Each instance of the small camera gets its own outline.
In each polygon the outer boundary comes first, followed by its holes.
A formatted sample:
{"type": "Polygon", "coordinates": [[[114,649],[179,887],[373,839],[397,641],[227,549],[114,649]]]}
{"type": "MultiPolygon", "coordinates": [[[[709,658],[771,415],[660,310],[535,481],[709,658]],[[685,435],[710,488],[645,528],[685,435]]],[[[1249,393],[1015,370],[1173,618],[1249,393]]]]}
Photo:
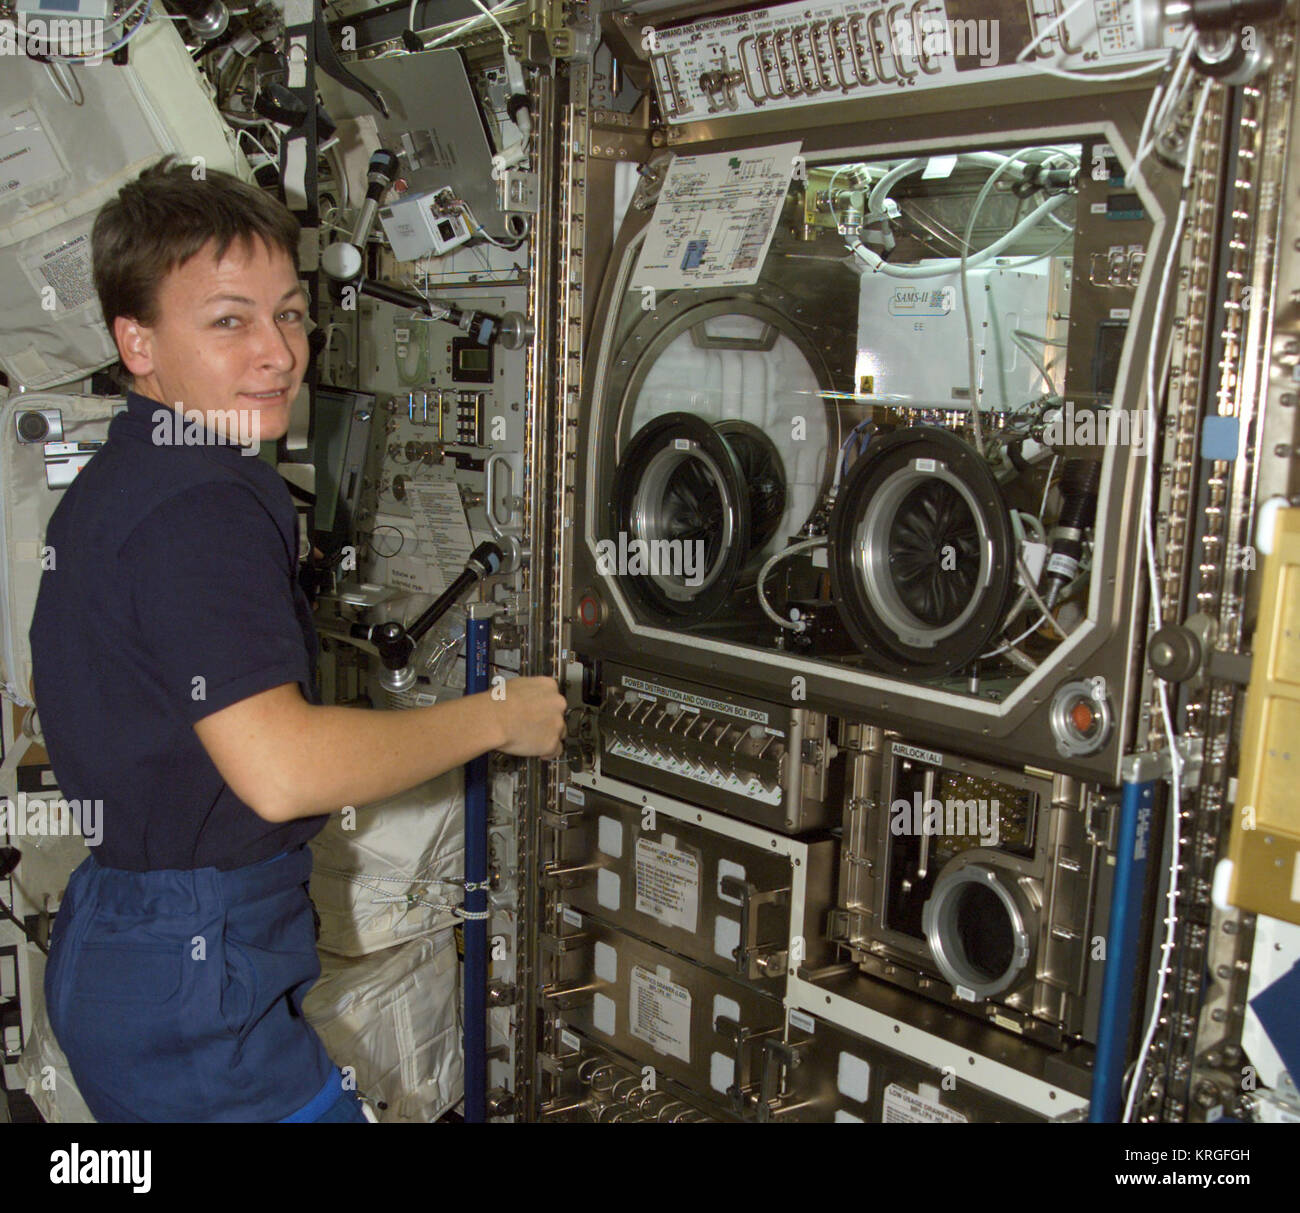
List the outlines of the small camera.
{"type": "Polygon", "coordinates": [[[38,410],[34,409],[18,412],[15,417],[15,423],[18,440],[23,443],[63,442],[63,428],[61,414],[59,410],[38,410]]]}

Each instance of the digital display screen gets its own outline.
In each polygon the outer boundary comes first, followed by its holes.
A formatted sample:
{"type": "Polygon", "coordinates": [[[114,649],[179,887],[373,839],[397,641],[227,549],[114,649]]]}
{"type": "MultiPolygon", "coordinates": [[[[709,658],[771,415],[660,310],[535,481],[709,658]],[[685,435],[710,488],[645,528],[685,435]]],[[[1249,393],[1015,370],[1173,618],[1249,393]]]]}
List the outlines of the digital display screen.
{"type": "Polygon", "coordinates": [[[492,384],[493,380],[493,353],[491,347],[480,345],[469,337],[457,337],[451,341],[451,367],[453,380],[458,383],[492,384]]]}

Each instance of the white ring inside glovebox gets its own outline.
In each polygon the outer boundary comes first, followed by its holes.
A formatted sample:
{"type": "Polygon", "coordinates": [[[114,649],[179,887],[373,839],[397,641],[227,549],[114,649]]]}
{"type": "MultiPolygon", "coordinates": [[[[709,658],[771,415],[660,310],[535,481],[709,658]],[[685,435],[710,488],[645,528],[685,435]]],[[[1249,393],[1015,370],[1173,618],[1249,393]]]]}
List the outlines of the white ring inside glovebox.
{"type": "MultiPolygon", "coordinates": [[[[816,375],[794,341],[778,331],[769,350],[700,348],[689,329],[672,340],[649,368],[633,406],[630,427],[623,432],[633,435],[654,418],[670,412],[690,412],[711,423],[739,419],[760,428],[780,452],[786,479],[786,508],[776,532],[763,551],[773,552],[786,546],[786,540],[802,526],[813,509],[825,480],[830,439],[827,411],[816,375]]],[[[723,314],[701,322],[709,338],[757,341],[772,331],[764,320],[745,314],[723,314]]]]}

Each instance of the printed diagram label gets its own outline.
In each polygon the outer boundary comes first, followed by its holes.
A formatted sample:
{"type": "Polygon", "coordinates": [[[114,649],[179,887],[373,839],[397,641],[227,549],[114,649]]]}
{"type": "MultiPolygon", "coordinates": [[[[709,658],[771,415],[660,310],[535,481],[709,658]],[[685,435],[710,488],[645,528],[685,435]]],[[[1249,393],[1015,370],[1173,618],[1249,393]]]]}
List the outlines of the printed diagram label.
{"type": "Polygon", "coordinates": [[[699,862],[694,856],[645,838],[639,838],[636,845],[636,909],[655,918],[659,922],[693,932],[697,929],[699,893],[699,862]]]}
{"type": "Polygon", "coordinates": [[[896,1084],[890,1084],[885,1090],[883,1100],[883,1123],[967,1123],[967,1117],[942,1106],[937,1102],[907,1090],[896,1084]]]}
{"type": "Polygon", "coordinates": [[[631,1035],[649,1043],[656,1051],[690,1062],[690,1032],[691,998],[688,990],[640,966],[634,966],[631,973],[629,1016],[631,1035]]]}

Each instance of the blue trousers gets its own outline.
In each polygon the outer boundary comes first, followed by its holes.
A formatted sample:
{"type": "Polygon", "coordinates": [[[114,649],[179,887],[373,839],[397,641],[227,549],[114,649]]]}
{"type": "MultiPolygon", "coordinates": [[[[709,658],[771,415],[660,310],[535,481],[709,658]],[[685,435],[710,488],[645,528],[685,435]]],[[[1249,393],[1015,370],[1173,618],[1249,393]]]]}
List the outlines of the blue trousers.
{"type": "Polygon", "coordinates": [[[50,1022],[89,1110],[100,1122],[271,1122],[361,1116],[354,1098],[346,1102],[339,1072],[302,1014],[302,999],[320,974],[311,904],[306,891],[313,857],[304,846],[261,863],[225,872],[214,868],[136,872],[105,868],[92,855],[73,873],[54,926],[44,985],[50,1022]]]}

